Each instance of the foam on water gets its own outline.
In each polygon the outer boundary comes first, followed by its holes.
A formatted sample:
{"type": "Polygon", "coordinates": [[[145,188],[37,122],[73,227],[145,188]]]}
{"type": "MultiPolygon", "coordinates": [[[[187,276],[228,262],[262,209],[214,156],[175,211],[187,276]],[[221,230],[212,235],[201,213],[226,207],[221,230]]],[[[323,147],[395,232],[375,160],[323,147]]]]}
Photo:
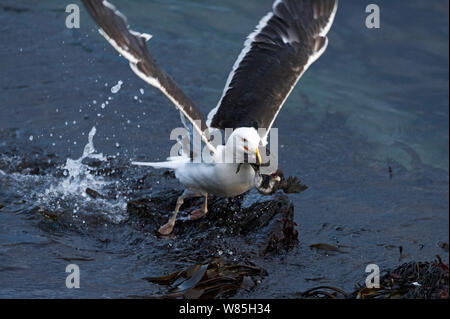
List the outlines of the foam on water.
{"type": "Polygon", "coordinates": [[[82,161],[86,159],[94,159],[102,161],[107,161],[106,157],[101,153],[96,153],[93,140],[97,130],[93,126],[88,135],[88,142],[85,146],[82,154],[80,158],[76,159],[67,158],[66,163],[60,168],[64,170],[64,178],[55,184],[51,184],[40,197],[40,201],[48,204],[52,203],[53,208],[59,209],[63,208],[65,209],[70,208],[67,206],[73,206],[73,212],[77,213],[81,210],[91,210],[96,207],[95,211],[105,213],[113,222],[120,222],[124,216],[123,214],[126,210],[126,202],[122,200],[118,200],[94,199],[88,196],[85,189],[89,188],[101,192],[107,186],[115,182],[112,181],[105,181],[103,177],[91,174],[89,166],[82,161]]]}

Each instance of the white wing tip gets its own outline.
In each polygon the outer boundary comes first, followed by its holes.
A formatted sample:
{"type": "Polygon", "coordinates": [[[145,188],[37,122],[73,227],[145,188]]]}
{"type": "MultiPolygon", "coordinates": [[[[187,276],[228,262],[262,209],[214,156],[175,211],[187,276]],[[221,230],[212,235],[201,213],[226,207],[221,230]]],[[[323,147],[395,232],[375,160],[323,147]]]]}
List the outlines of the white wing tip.
{"type": "Polygon", "coordinates": [[[145,39],[145,41],[149,41],[152,37],[153,36],[147,33],[141,33],[136,31],[130,30],[129,31],[130,33],[134,35],[145,39]]]}

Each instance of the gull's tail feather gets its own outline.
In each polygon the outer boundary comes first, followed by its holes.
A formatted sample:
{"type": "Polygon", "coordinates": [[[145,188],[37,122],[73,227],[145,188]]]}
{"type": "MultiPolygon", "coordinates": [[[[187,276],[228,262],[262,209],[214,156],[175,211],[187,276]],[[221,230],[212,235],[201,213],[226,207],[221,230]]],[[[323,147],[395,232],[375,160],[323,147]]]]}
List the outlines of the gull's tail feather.
{"type": "Polygon", "coordinates": [[[188,157],[184,156],[177,156],[175,157],[170,157],[169,156],[168,161],[160,162],[140,162],[134,161],[133,160],[132,165],[144,166],[147,166],[159,169],[160,168],[176,169],[188,162],[191,160],[188,157]]]}

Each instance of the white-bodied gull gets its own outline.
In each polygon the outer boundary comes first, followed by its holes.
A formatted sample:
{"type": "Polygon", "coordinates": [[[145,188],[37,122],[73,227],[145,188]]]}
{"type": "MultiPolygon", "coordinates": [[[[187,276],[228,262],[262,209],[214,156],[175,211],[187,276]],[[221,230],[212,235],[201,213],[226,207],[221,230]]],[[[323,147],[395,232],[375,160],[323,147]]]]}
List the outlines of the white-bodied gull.
{"type": "Polygon", "coordinates": [[[212,109],[205,119],[194,104],[164,71],[160,69],[150,54],[146,43],[152,36],[133,31],[128,26],[126,17],[106,0],[82,0],[86,7],[100,28],[100,32],[119,53],[129,61],[131,69],[146,82],[162,91],[178,109],[182,115],[182,120],[187,119],[194,132],[199,135],[212,156],[207,163],[198,160],[199,153],[186,151],[179,156],[171,157],[165,162],[152,163],[134,162],[132,164],[173,169],[176,177],[185,188],[184,193],[178,198],[174,213],[167,223],[160,228],[159,232],[164,235],[170,234],[174,227],[178,211],[186,198],[200,196],[205,198],[203,208],[190,214],[192,219],[200,218],[207,213],[207,193],[225,197],[232,197],[243,193],[255,186],[260,177],[254,163],[261,166],[261,158],[259,147],[267,145],[267,135],[284,103],[300,78],[310,65],[320,57],[327,47],[328,40],[326,36],[331,27],[337,10],[338,0],[276,0],[271,11],[261,19],[256,28],[248,37],[240,54],[229,75],[221,98],[216,107],[212,109]],[[229,128],[234,130],[223,145],[213,145],[211,138],[211,130],[224,130],[229,128]],[[235,157],[232,163],[225,162],[223,156],[229,152],[235,157]],[[267,129],[263,133],[257,132],[261,128],[267,129]]]}

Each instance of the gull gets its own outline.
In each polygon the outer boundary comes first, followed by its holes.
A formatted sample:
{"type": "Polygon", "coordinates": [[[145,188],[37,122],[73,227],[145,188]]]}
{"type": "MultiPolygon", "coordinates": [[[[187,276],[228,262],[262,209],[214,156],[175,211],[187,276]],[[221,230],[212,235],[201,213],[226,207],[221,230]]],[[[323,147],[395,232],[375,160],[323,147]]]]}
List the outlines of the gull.
{"type": "Polygon", "coordinates": [[[183,146],[179,155],[169,157],[165,162],[132,162],[132,164],[174,170],[176,178],[185,187],[185,191],[177,200],[176,207],[168,222],[159,228],[160,235],[168,235],[173,231],[178,213],[186,198],[204,196],[204,206],[190,214],[190,220],[204,217],[208,210],[208,193],[223,197],[233,197],[241,194],[260,184],[262,179],[258,169],[263,165],[260,148],[267,145],[267,136],[281,108],[303,74],[326,50],[328,43],[327,35],[333,23],[337,10],[338,0],[275,0],[271,10],[260,20],[255,29],[247,38],[243,48],[232,68],[217,106],[213,108],[205,118],[194,104],[175,83],[170,76],[161,69],[150,54],[146,43],[152,36],[148,34],[134,31],[129,28],[127,18],[112,4],[105,0],[83,0],[84,5],[99,27],[100,34],[128,61],[132,71],[147,83],[159,89],[174,105],[180,112],[181,120],[191,133],[199,135],[208,152],[208,161],[203,159],[202,152],[190,150],[189,143],[184,138],[180,142],[183,146]],[[222,132],[232,128],[232,132],[223,142],[217,143],[213,133],[218,131],[222,132]]]}

